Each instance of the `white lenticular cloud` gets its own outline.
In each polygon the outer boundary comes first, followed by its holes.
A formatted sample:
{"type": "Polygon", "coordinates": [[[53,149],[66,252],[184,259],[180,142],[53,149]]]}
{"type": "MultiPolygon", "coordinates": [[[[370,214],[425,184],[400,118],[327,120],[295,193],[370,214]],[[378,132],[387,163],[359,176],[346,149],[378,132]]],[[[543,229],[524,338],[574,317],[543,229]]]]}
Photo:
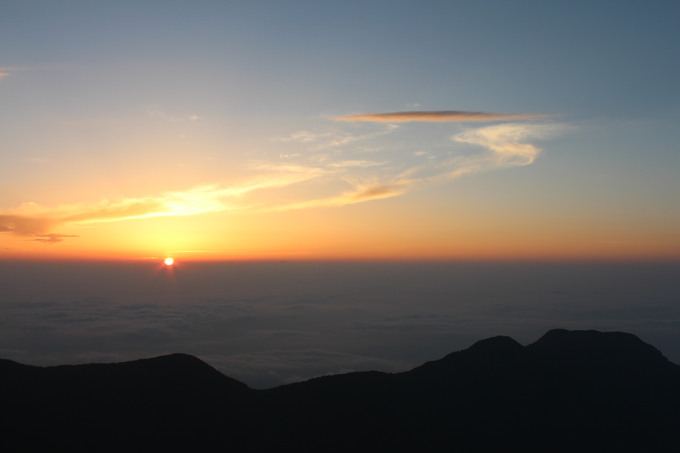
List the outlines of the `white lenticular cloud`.
{"type": "Polygon", "coordinates": [[[528,142],[528,140],[543,139],[555,134],[558,128],[554,125],[530,124],[523,124],[509,123],[469,130],[455,135],[451,138],[457,142],[482,146],[490,150],[494,153],[496,163],[500,166],[513,166],[532,164],[541,151],[538,147],[528,142]]]}

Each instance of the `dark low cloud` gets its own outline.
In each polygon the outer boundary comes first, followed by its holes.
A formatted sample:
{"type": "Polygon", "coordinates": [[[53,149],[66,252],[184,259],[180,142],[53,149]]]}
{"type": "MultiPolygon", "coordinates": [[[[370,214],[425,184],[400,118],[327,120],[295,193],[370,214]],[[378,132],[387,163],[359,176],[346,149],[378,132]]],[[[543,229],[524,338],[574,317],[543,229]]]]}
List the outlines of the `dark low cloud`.
{"type": "Polygon", "coordinates": [[[67,238],[71,238],[80,237],[77,235],[68,234],[50,233],[49,231],[58,226],[64,223],[63,220],[56,217],[44,217],[17,215],[0,215],[0,233],[11,233],[17,236],[23,236],[31,238],[32,241],[50,244],[54,244],[62,242],[67,238]]]}
{"type": "Polygon", "coordinates": [[[29,235],[47,233],[55,224],[59,223],[56,219],[21,215],[0,215],[0,232],[11,232],[20,235],[29,235]]]}
{"type": "Polygon", "coordinates": [[[549,118],[552,115],[540,114],[515,114],[461,111],[407,111],[403,112],[373,113],[345,115],[334,118],[339,121],[362,122],[387,122],[391,123],[398,122],[484,122],[514,120],[533,120],[549,118]]]}
{"type": "Polygon", "coordinates": [[[65,238],[69,238],[80,237],[77,235],[61,234],[49,233],[51,234],[35,235],[39,237],[32,240],[45,243],[57,243],[62,242],[65,238]]]}
{"type": "Polygon", "coordinates": [[[388,185],[381,185],[377,186],[374,186],[353,194],[352,197],[356,200],[372,199],[381,198],[385,198],[400,194],[403,190],[396,189],[388,185]]]}

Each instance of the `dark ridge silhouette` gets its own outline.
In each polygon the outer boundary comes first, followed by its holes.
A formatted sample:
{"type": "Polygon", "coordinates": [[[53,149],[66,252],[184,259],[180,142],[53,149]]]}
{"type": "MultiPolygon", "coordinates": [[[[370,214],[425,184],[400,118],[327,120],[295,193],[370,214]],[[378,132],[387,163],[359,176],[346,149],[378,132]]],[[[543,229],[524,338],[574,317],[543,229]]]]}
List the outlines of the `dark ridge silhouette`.
{"type": "Polygon", "coordinates": [[[657,350],[629,333],[553,330],[526,348],[509,337],[493,337],[403,373],[361,372],[327,376],[265,390],[253,390],[190,355],[177,354],[122,363],[37,367],[0,359],[0,451],[157,451],[161,450],[218,451],[484,451],[553,452],[594,451],[677,451],[677,434],[680,430],[680,367],[668,361],[657,350]]]}

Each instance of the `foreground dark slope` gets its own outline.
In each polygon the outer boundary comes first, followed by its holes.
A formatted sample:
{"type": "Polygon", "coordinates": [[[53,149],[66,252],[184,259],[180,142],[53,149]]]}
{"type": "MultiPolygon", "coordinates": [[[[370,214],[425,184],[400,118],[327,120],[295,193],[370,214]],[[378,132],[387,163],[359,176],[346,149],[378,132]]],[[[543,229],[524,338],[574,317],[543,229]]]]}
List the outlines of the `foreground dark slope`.
{"type": "Polygon", "coordinates": [[[508,337],[494,337],[402,374],[367,372],[324,377],[259,392],[225,376],[194,357],[180,354],[119,364],[67,366],[40,368],[0,360],[0,377],[3,433],[0,446],[4,450],[151,450],[186,448],[203,451],[266,451],[285,447],[305,451],[382,451],[407,448],[416,451],[675,451],[675,437],[680,427],[680,367],[667,361],[657,350],[630,334],[553,330],[526,348],[508,337]]]}
{"type": "Polygon", "coordinates": [[[41,451],[99,450],[120,451],[122,446],[129,444],[139,452],[154,445],[170,445],[176,442],[187,442],[207,434],[221,432],[225,423],[233,419],[240,420],[241,415],[232,411],[232,407],[239,407],[252,391],[244,384],[225,376],[201,360],[187,354],[174,354],[166,356],[114,364],[94,364],[40,368],[22,365],[9,361],[0,361],[0,380],[2,387],[0,402],[2,434],[0,438],[0,451],[12,450],[41,451]]]}

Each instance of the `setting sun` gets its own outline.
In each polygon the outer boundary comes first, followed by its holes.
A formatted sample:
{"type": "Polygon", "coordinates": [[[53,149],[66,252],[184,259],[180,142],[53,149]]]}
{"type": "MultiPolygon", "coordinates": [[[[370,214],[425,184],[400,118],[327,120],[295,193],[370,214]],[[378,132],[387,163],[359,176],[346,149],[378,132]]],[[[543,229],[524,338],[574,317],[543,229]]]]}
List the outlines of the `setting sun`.
{"type": "Polygon", "coordinates": [[[164,260],[164,264],[167,266],[172,266],[174,263],[174,259],[172,258],[167,258],[164,260]]]}

